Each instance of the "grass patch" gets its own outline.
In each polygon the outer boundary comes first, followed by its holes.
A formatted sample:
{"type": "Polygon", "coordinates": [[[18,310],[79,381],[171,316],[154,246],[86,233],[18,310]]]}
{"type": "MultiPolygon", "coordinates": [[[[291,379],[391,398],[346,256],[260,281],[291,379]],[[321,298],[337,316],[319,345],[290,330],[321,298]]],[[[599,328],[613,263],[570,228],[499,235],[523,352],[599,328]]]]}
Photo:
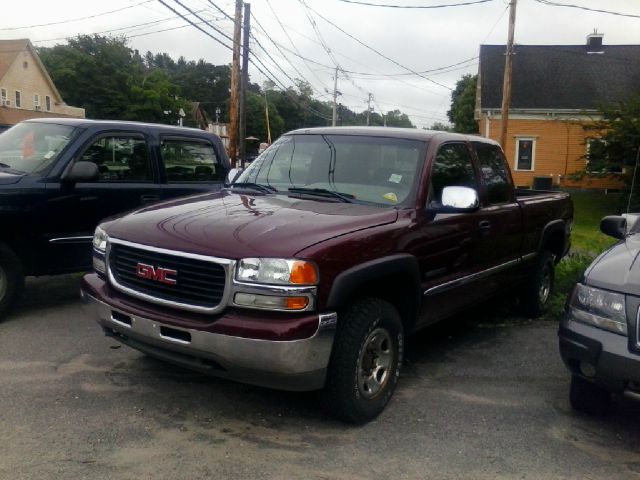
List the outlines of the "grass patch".
{"type": "Polygon", "coordinates": [[[596,256],[615,242],[614,239],[601,233],[599,227],[601,219],[607,215],[613,215],[618,213],[620,195],[585,192],[576,192],[571,194],[574,205],[574,221],[572,235],[572,251],[596,256]]]}
{"type": "Polygon", "coordinates": [[[599,227],[600,222],[603,216],[617,214],[619,205],[619,195],[585,192],[576,192],[571,194],[574,205],[574,222],[572,236],[572,246],[570,254],[557,265],[555,273],[555,290],[549,302],[548,315],[558,318],[562,315],[566,298],[580,279],[585,270],[597,255],[615,243],[616,240],[601,233],[599,227]]]}

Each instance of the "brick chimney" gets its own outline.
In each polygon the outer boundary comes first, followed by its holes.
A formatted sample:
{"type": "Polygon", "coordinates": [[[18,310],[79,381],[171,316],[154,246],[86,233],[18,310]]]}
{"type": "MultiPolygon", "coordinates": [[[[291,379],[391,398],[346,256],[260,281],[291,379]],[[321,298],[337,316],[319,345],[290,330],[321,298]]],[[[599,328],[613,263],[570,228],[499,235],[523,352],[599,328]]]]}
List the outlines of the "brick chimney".
{"type": "Polygon", "coordinates": [[[587,53],[591,54],[594,53],[604,53],[603,38],[604,34],[598,33],[596,29],[595,31],[587,36],[587,40],[586,47],[587,53]]]}

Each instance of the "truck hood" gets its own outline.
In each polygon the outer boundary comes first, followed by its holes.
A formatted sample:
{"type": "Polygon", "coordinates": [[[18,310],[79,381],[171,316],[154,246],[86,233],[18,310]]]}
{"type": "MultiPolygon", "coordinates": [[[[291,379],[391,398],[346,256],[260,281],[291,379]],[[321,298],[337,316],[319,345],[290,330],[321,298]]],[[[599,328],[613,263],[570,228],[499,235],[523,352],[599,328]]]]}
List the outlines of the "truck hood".
{"type": "Polygon", "coordinates": [[[355,231],[395,222],[398,215],[396,209],[325,201],[301,199],[284,195],[249,195],[222,191],[168,202],[143,209],[106,223],[105,228],[108,235],[116,238],[157,247],[233,259],[258,256],[269,257],[292,257],[299,251],[319,242],[355,231]]]}
{"type": "Polygon", "coordinates": [[[591,265],[585,273],[585,281],[587,285],[632,295],[640,295],[640,234],[635,234],[626,238],[626,240],[618,243],[599,256],[591,265]]]}
{"type": "Polygon", "coordinates": [[[5,185],[14,184],[18,182],[25,175],[23,174],[19,174],[0,170],[0,185],[5,185]]]}

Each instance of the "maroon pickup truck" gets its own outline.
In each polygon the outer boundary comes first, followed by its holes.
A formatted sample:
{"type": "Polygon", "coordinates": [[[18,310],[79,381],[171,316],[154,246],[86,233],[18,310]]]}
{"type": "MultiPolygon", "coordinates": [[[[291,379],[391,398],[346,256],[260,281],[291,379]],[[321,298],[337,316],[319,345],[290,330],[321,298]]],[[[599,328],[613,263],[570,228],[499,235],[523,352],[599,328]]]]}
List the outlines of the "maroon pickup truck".
{"type": "Polygon", "coordinates": [[[568,194],[556,192],[515,191],[503,152],[497,143],[480,137],[405,129],[375,128],[321,128],[298,130],[285,135],[258,157],[231,185],[220,192],[165,202],[101,223],[94,236],[94,272],[82,278],[83,298],[106,334],[145,353],[198,371],[259,385],[292,390],[322,390],[328,407],[335,416],[354,423],[369,421],[382,411],[395,389],[402,363],[405,336],[495,295],[514,292],[529,315],[541,315],[553,284],[554,266],[568,250],[573,210],[568,194]]]}

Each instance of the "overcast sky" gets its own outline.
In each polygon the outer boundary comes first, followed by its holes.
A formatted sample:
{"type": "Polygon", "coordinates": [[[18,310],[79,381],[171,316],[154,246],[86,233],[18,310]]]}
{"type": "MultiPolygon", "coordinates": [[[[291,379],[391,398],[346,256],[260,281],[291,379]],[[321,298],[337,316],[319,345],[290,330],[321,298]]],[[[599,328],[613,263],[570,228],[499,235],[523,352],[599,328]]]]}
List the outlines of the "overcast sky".
{"type": "MultiPolygon", "coordinates": [[[[428,126],[437,121],[446,122],[451,90],[464,73],[477,73],[477,57],[480,44],[504,44],[507,38],[508,0],[490,0],[470,5],[432,9],[398,9],[359,5],[337,0],[252,0],[251,4],[253,33],[257,41],[269,51],[270,59],[253,40],[252,52],[283,85],[290,86],[293,82],[275,65],[274,61],[292,78],[304,78],[314,87],[316,97],[327,100],[331,96],[325,92],[333,89],[333,77],[336,61],[343,71],[338,76],[339,101],[356,111],[364,111],[369,92],[374,96],[373,108],[379,112],[397,108],[408,114],[418,127],[428,126]],[[455,64],[459,65],[418,76],[411,73],[438,69],[455,64]],[[320,17],[321,15],[357,39],[351,38],[320,17]],[[390,59],[385,59],[362,44],[374,49],[390,59]]],[[[0,39],[29,38],[36,46],[52,46],[70,36],[95,33],[124,34],[130,38],[130,46],[140,51],[165,52],[175,58],[204,59],[215,64],[231,63],[231,52],[177,16],[157,0],[112,0],[105,2],[82,0],[21,0],[4,2],[0,24],[0,39]]],[[[585,43],[586,35],[595,29],[604,34],[604,44],[640,44],[640,19],[586,11],[581,9],[547,5],[535,0],[518,0],[515,36],[516,44],[576,45],[585,43]]],[[[233,17],[235,1],[230,0],[178,0],[227,35],[232,34],[232,23],[210,4],[215,4],[233,17]]],[[[640,0],[550,0],[555,3],[564,3],[640,16],[640,0]]],[[[370,3],[412,6],[428,6],[472,2],[479,0],[362,0],[370,3]]],[[[231,43],[194,16],[188,17],[225,43],[231,43]]],[[[261,84],[265,78],[255,67],[249,66],[250,80],[261,84]]],[[[163,0],[179,12],[189,13],[173,0],[163,0]]]]}

